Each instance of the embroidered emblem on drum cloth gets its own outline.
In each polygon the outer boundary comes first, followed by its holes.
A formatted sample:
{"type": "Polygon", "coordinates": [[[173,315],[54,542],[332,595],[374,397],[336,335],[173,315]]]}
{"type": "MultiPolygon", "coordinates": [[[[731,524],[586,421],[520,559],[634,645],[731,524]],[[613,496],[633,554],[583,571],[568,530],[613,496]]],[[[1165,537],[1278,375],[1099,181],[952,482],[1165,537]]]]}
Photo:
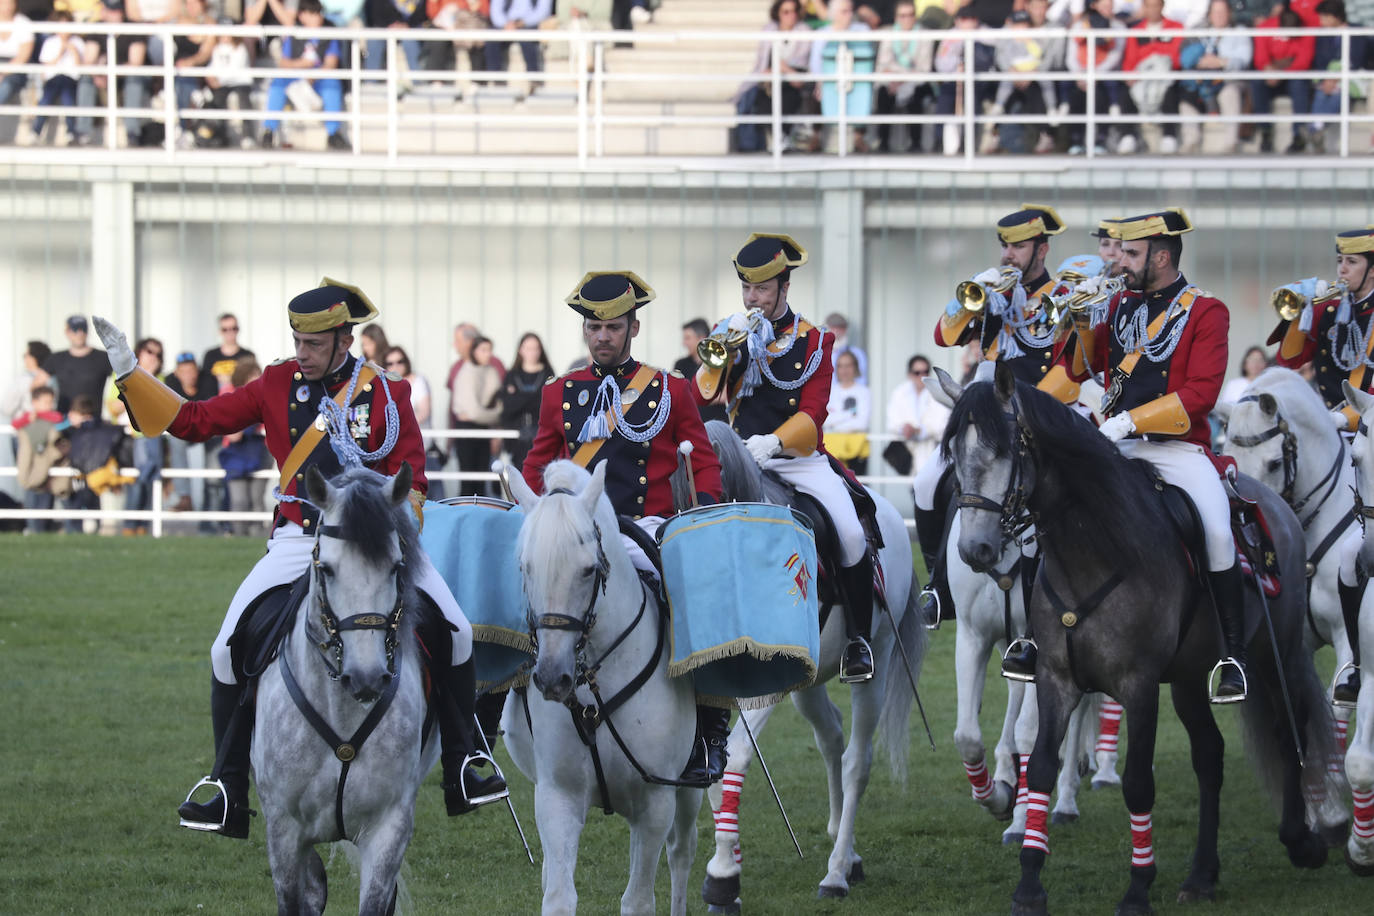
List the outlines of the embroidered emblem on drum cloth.
{"type": "Polygon", "coordinates": [[[795,553],[790,556],[785,565],[787,569],[793,572],[796,587],[789,590],[788,594],[794,596],[794,606],[805,601],[808,596],[811,575],[804,559],[799,554],[795,553]]]}

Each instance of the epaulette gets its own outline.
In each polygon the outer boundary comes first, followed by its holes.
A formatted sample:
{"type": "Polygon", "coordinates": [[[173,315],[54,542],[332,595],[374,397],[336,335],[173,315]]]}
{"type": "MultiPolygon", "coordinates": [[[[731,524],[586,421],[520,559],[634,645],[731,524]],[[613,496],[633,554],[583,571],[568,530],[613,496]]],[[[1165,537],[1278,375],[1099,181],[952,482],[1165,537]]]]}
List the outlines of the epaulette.
{"type": "Polygon", "coordinates": [[[404,377],[400,374],[389,370],[385,370],[384,375],[389,382],[397,382],[403,380],[404,377]]]}
{"type": "Polygon", "coordinates": [[[817,327],[803,318],[799,320],[797,330],[798,336],[804,336],[817,327]]]}
{"type": "Polygon", "coordinates": [[[545,386],[552,385],[563,379],[560,377],[551,377],[543,383],[545,386]]]}
{"type": "Polygon", "coordinates": [[[290,358],[284,357],[271,362],[267,365],[270,367],[273,367],[285,364],[293,360],[290,358]]]}
{"type": "Polygon", "coordinates": [[[675,368],[669,372],[670,376],[680,379],[685,379],[685,375],[675,368]]]}

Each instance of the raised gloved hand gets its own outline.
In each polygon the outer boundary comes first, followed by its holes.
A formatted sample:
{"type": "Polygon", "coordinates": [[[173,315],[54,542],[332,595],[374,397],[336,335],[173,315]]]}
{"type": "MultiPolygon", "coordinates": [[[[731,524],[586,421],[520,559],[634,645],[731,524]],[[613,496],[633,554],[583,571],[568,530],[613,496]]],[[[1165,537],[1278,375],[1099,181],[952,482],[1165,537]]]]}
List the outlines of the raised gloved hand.
{"type": "Polygon", "coordinates": [[[726,330],[732,332],[747,332],[749,329],[749,322],[747,316],[743,313],[735,313],[726,318],[726,330]]]}
{"type": "Polygon", "coordinates": [[[123,332],[107,320],[99,316],[91,316],[99,339],[106,350],[114,374],[117,379],[122,379],[132,373],[137,366],[137,360],[123,332]]]}
{"type": "Polygon", "coordinates": [[[1349,429],[1349,419],[1343,411],[1338,409],[1329,412],[1329,417],[1335,428],[1341,431],[1345,431],[1349,429]]]}
{"type": "Polygon", "coordinates": [[[1314,286],[1314,294],[1312,298],[1320,299],[1326,297],[1330,290],[1329,284],[1324,279],[1316,279],[1314,286]]]}
{"type": "Polygon", "coordinates": [[[1114,443],[1125,437],[1135,430],[1135,424],[1129,412],[1124,411],[1108,419],[1099,427],[1099,431],[1110,441],[1114,443]]]}
{"type": "Polygon", "coordinates": [[[994,286],[1002,281],[1002,274],[1000,268],[994,267],[985,270],[975,275],[971,281],[987,287],[994,286]]]}
{"type": "Polygon", "coordinates": [[[1096,295],[1101,291],[1104,281],[1103,277],[1097,276],[1090,276],[1081,281],[1074,287],[1074,291],[1090,295],[1096,295]]]}
{"type": "Polygon", "coordinates": [[[776,456],[781,450],[781,445],[779,437],[772,433],[766,434],[751,436],[744,443],[751,455],[762,468],[768,460],[776,456]]]}

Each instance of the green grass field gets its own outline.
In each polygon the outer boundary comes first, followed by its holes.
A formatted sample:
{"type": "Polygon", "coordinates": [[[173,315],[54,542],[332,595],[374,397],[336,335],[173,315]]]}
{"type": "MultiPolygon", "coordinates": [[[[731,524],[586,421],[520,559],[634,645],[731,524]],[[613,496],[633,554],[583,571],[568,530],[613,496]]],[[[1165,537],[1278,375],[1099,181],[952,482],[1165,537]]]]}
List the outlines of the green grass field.
{"type": "MultiPolygon", "coordinates": [[[[0,595],[0,913],[258,914],[276,909],[260,820],[248,842],[230,841],[177,828],[174,808],[212,761],[208,701],[208,649],[230,594],[263,548],[258,540],[195,538],[2,537],[5,587],[0,595]]],[[[910,781],[903,789],[876,767],[860,817],[859,844],[868,878],[843,902],[815,899],[829,847],[820,761],[803,721],[790,707],[775,716],[762,742],[807,858],[798,861],[757,767],[751,772],[742,812],[745,911],[752,914],[1006,913],[1017,876],[1017,848],[1000,846],[1001,828],[973,802],[951,739],[955,710],[952,626],[934,636],[920,687],[939,748],[930,752],[918,720],[912,721],[910,781]]],[[[1299,872],[1291,867],[1277,838],[1277,818],[1246,765],[1232,709],[1219,713],[1229,741],[1221,842],[1222,872],[1218,913],[1366,913],[1374,883],[1353,878],[1336,850],[1324,870],[1299,872]]],[[[466,818],[445,818],[436,774],[422,790],[407,868],[413,913],[520,914],[539,910],[539,871],[526,863],[506,813],[494,805],[466,818]]],[[[1079,824],[1051,830],[1052,855],[1044,876],[1055,913],[1109,913],[1127,884],[1129,825],[1118,791],[1083,791],[1079,824]]],[[[1195,786],[1180,725],[1166,712],[1156,764],[1155,842],[1160,870],[1153,901],[1160,912],[1178,912],[1173,893],[1186,872],[1194,832],[1195,786]]],[[[584,832],[578,877],[582,913],[615,913],[624,883],[628,843],[625,821],[592,813],[584,832]]],[[[356,882],[341,855],[330,863],[332,913],[356,909],[356,882]]],[[[704,913],[698,891],[711,845],[711,814],[703,807],[690,910],[704,913]]],[[[509,767],[515,803],[538,856],[531,786],[509,767]]],[[[990,677],[983,725],[990,743],[1000,722],[1001,679],[990,677]]],[[[667,864],[660,866],[659,909],[667,911],[667,864]]]]}

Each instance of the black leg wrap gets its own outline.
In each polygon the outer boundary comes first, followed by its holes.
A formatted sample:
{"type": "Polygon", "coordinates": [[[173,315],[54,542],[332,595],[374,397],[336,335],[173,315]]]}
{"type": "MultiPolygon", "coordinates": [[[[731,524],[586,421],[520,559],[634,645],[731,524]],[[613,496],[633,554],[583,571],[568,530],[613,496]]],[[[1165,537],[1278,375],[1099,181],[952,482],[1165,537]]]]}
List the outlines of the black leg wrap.
{"type": "Polygon", "coordinates": [[[1245,699],[1247,682],[1245,673],[1246,649],[1244,637],[1243,590],[1243,576],[1238,563],[1227,570],[1209,573],[1209,583],[1218,614],[1227,655],[1219,664],[1220,678],[1212,699],[1214,703],[1238,702],[1245,699]]]}
{"type": "Polygon", "coordinates": [[[476,698],[474,662],[470,658],[461,664],[447,667],[438,672],[435,702],[441,738],[441,759],[446,807],[450,816],[466,813],[484,801],[498,800],[506,794],[506,782],[494,761],[480,749],[474,735],[476,698]],[[492,774],[484,777],[475,770],[473,764],[484,764],[491,766],[492,774]]]}

